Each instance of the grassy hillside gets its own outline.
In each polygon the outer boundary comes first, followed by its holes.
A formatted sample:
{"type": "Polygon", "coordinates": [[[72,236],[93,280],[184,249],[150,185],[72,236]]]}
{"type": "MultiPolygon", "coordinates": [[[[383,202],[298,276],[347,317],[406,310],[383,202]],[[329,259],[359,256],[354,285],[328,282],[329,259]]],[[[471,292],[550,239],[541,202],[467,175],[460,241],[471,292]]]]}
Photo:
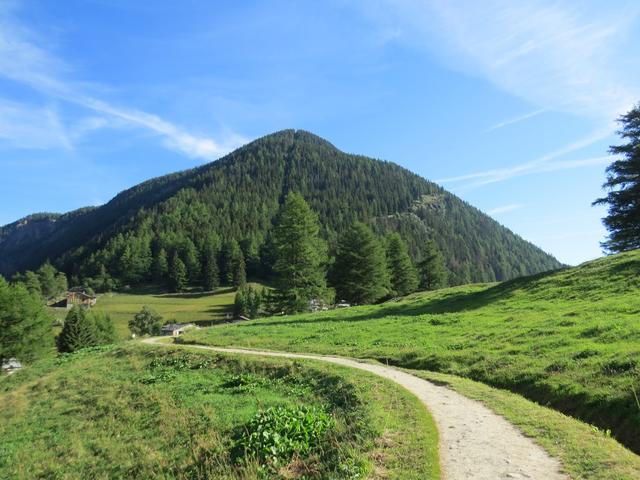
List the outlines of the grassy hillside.
{"type": "Polygon", "coordinates": [[[44,361],[0,381],[0,478],[24,479],[41,478],[69,479],[74,478],[254,479],[287,478],[361,478],[371,472],[395,479],[439,478],[435,425],[417,399],[388,381],[339,367],[277,359],[253,359],[131,344],[84,351],[44,361]],[[284,437],[309,445],[309,452],[291,456],[284,437]],[[308,442],[295,434],[289,425],[310,433],[308,442]],[[260,431],[268,432],[263,437],[250,435],[260,431]]]}
{"type": "Polygon", "coordinates": [[[408,368],[430,370],[466,377],[512,391],[613,432],[614,436],[635,451],[640,452],[640,317],[640,250],[593,261],[578,267],[497,284],[471,285],[412,295],[396,303],[351,308],[329,312],[266,319],[205,330],[187,335],[184,340],[217,345],[230,345],[307,352],[332,353],[350,356],[373,358],[408,368]]]}

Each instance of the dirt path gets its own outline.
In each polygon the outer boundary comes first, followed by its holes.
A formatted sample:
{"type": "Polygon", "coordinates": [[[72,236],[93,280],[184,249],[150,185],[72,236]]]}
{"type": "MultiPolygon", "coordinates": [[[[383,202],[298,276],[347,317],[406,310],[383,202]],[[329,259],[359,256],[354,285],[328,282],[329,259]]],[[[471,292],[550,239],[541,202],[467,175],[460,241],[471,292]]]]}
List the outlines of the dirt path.
{"type": "MultiPolygon", "coordinates": [[[[446,387],[437,385],[391,367],[381,365],[364,363],[340,357],[286,353],[229,348],[189,345],[189,347],[228,353],[319,360],[367,371],[391,380],[405,388],[418,397],[431,413],[438,427],[440,439],[440,455],[443,478],[447,480],[468,480],[530,479],[541,480],[569,480],[568,476],[561,473],[561,464],[502,417],[494,413],[479,402],[467,398],[446,387]]],[[[142,342],[170,346],[175,344],[158,343],[155,337],[142,342]]]]}

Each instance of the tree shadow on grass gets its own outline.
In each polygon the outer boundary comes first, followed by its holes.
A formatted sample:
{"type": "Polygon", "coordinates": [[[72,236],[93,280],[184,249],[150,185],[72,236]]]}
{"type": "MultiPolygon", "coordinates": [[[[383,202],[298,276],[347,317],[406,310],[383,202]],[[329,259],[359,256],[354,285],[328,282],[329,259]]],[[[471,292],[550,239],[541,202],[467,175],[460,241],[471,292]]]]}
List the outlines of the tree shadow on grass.
{"type": "Polygon", "coordinates": [[[261,321],[245,325],[245,327],[280,326],[284,325],[341,322],[354,322],[372,320],[393,316],[415,316],[427,314],[441,314],[475,310],[508,298],[517,292],[523,292],[535,290],[538,286],[538,281],[557,272],[553,271],[507,281],[475,292],[464,291],[447,293],[440,297],[429,301],[414,300],[414,304],[410,303],[410,300],[397,303],[389,303],[378,305],[376,310],[359,313],[359,309],[349,315],[350,310],[345,310],[343,315],[327,314],[310,314],[302,318],[294,318],[290,320],[274,321],[261,321]]]}
{"type": "Polygon", "coordinates": [[[196,299],[206,297],[215,297],[222,294],[232,293],[235,289],[232,287],[227,287],[211,291],[207,291],[176,293],[154,295],[155,298],[166,298],[189,299],[196,299]]]}

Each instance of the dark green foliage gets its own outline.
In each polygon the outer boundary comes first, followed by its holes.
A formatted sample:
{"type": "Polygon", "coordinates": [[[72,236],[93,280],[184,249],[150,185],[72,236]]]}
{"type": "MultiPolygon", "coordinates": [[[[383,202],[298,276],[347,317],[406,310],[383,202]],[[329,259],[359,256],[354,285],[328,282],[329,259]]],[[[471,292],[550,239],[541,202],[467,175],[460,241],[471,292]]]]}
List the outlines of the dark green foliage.
{"type": "MultiPolygon", "coordinates": [[[[287,192],[298,191],[319,216],[320,235],[334,250],[338,236],[355,221],[369,223],[380,236],[399,231],[414,261],[419,261],[424,240],[435,238],[446,262],[451,284],[500,280],[559,267],[559,263],[534,246],[515,235],[490,218],[439,187],[394,164],[343,153],[327,142],[307,132],[287,130],[260,139],[209,165],[148,181],[122,193],[103,206],[62,215],[38,215],[0,229],[0,273],[37,268],[48,258],[70,275],[83,279],[97,279],[103,266],[110,279],[121,286],[147,282],[154,278],[153,261],[163,249],[170,259],[175,250],[187,266],[189,282],[200,284],[191,242],[199,254],[212,236],[216,239],[217,250],[222,250],[219,239],[239,243],[244,254],[249,276],[268,274],[273,263],[265,246],[276,214],[287,192]]],[[[222,284],[233,285],[233,270],[224,262],[221,253],[220,272],[222,284]]]]}
{"type": "Polygon", "coordinates": [[[239,250],[236,258],[233,265],[233,286],[237,288],[243,287],[246,283],[246,269],[244,256],[241,249],[239,250]]]}
{"type": "Polygon", "coordinates": [[[237,291],[234,303],[234,315],[237,317],[242,316],[253,319],[258,318],[261,314],[263,310],[263,291],[250,285],[245,285],[237,291]]]}
{"type": "Polygon", "coordinates": [[[94,346],[98,345],[100,336],[93,317],[89,314],[85,308],[78,306],[74,306],[67,314],[62,331],[57,338],[57,346],[59,351],[64,353],[73,352],[83,348],[94,346]]]}
{"type": "Polygon", "coordinates": [[[386,254],[392,294],[396,296],[404,296],[415,291],[418,286],[418,279],[416,270],[408,253],[407,247],[399,234],[395,233],[387,237],[386,254]]]}
{"type": "Polygon", "coordinates": [[[184,263],[181,259],[177,252],[174,252],[171,261],[169,268],[169,275],[170,285],[171,289],[175,292],[180,292],[184,291],[187,285],[187,271],[186,267],[184,263]]]}
{"type": "Polygon", "coordinates": [[[322,410],[314,406],[277,406],[257,413],[241,430],[242,434],[236,442],[236,448],[241,451],[242,456],[257,457],[271,466],[286,464],[295,454],[304,457],[319,449],[322,440],[326,433],[334,424],[333,418],[322,410]]]}
{"type": "Polygon", "coordinates": [[[23,362],[30,362],[41,357],[53,347],[53,338],[51,330],[52,319],[47,313],[38,295],[30,293],[23,284],[9,284],[0,276],[0,360],[14,357],[23,362]]]}
{"type": "Polygon", "coordinates": [[[311,300],[323,297],[326,292],[326,281],[325,266],[327,259],[326,246],[319,236],[319,225],[317,217],[300,194],[293,192],[288,194],[277,216],[271,239],[272,257],[274,261],[273,270],[276,277],[276,299],[279,309],[287,313],[300,312],[308,309],[311,300]]]}
{"type": "Polygon", "coordinates": [[[158,335],[161,331],[163,324],[163,317],[153,310],[146,306],[144,306],[140,312],[135,315],[133,319],[129,321],[129,328],[132,333],[139,336],[146,335],[158,335]]]}
{"type": "Polygon", "coordinates": [[[219,275],[217,259],[217,252],[214,246],[208,243],[205,247],[202,257],[202,287],[204,291],[213,291],[219,284],[219,275]]]}
{"type": "Polygon", "coordinates": [[[423,260],[418,264],[419,286],[421,290],[432,290],[445,287],[447,284],[447,272],[443,258],[435,242],[430,240],[425,243],[424,251],[422,256],[423,260]]]}
{"type": "Polygon", "coordinates": [[[335,260],[330,276],[331,284],[335,288],[337,300],[345,300],[350,303],[357,304],[365,304],[375,302],[389,293],[389,278],[384,250],[379,240],[373,233],[369,227],[361,223],[355,223],[350,229],[345,232],[339,240],[335,260]]]}
{"type": "Polygon", "coordinates": [[[95,323],[96,329],[96,344],[99,345],[111,344],[117,341],[117,335],[113,321],[108,313],[101,311],[92,310],[88,313],[95,323]]]}
{"type": "Polygon", "coordinates": [[[164,283],[167,278],[169,270],[169,265],[167,256],[166,252],[164,248],[160,248],[156,256],[154,257],[152,274],[155,281],[159,283],[164,283]]]}
{"type": "Polygon", "coordinates": [[[610,153],[619,156],[607,169],[607,180],[603,187],[610,191],[606,196],[595,201],[593,205],[608,205],[608,216],[602,220],[609,231],[608,239],[601,245],[609,252],[620,252],[640,248],[640,104],[618,120],[622,125],[619,135],[628,143],[610,147],[610,153]]]}
{"type": "Polygon", "coordinates": [[[49,262],[45,262],[36,272],[39,278],[42,295],[46,298],[53,298],[59,293],[60,293],[58,280],[56,279],[57,271],[49,262]]]}
{"type": "Polygon", "coordinates": [[[27,271],[23,276],[16,276],[15,280],[23,282],[25,286],[31,294],[36,295],[39,297],[42,296],[42,291],[40,283],[40,279],[36,273],[31,271],[27,271]]]}

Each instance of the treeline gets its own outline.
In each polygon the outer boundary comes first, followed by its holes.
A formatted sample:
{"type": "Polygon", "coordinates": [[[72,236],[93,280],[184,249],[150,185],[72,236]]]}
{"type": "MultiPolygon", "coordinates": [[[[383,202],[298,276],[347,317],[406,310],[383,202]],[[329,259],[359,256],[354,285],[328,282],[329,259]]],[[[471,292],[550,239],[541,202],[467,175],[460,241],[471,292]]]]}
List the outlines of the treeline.
{"type": "Polygon", "coordinates": [[[59,271],[47,261],[39,269],[34,272],[29,270],[23,273],[16,273],[11,280],[15,283],[20,283],[24,285],[29,292],[47,301],[54,299],[63,294],[68,290],[68,281],[64,272],[59,271]]]}
{"type": "Polygon", "coordinates": [[[442,256],[433,242],[426,242],[421,263],[413,264],[407,246],[398,233],[382,237],[377,236],[367,225],[356,221],[338,239],[335,255],[329,255],[326,243],[319,234],[320,226],[317,214],[312,210],[299,193],[289,193],[276,217],[274,228],[268,242],[275,285],[273,290],[260,290],[247,285],[237,291],[235,302],[235,314],[255,318],[264,314],[293,313],[320,308],[338,301],[359,304],[373,303],[388,298],[407,295],[419,289],[435,289],[446,285],[446,271],[442,256]]]}
{"type": "Polygon", "coordinates": [[[205,269],[215,268],[209,260],[213,249],[217,254],[218,284],[233,283],[221,257],[223,249],[241,249],[247,276],[264,277],[270,275],[272,265],[267,244],[277,211],[288,191],[298,191],[318,215],[321,237],[333,253],[340,237],[355,221],[367,224],[379,235],[398,232],[405,241],[414,264],[423,261],[424,243],[432,239],[444,256],[449,284],[501,280],[559,267],[557,261],[441,188],[394,164],[344,153],[310,133],[288,130],[262,138],[209,165],[149,181],[122,193],[104,206],[59,219],[53,232],[44,239],[42,248],[21,243],[13,249],[11,233],[0,244],[0,257],[17,259],[26,251],[35,259],[48,257],[76,283],[85,281],[98,290],[119,288],[160,280],[175,265],[176,275],[170,282],[174,285],[200,285],[205,283],[205,269]]]}

